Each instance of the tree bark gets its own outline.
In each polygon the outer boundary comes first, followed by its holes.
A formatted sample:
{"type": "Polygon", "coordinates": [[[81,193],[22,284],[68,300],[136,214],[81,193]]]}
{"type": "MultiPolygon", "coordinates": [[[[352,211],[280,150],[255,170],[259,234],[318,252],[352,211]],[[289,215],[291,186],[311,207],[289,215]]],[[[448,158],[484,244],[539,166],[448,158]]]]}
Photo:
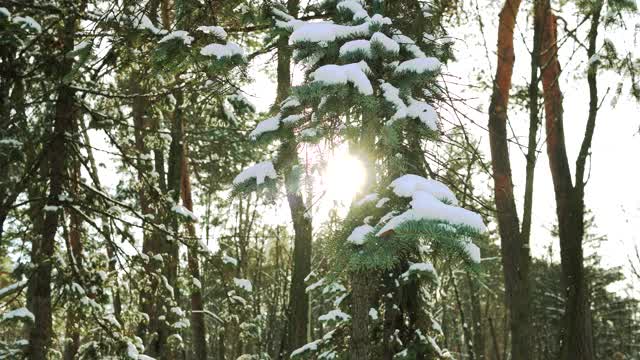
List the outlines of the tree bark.
{"type": "MultiPolygon", "coordinates": [[[[70,210],[69,215],[70,221],[68,243],[71,247],[70,252],[70,265],[76,268],[72,273],[77,274],[76,270],[82,269],[82,253],[81,230],[82,226],[81,219],[76,210],[70,210]]],[[[78,325],[78,314],[74,304],[69,304],[69,308],[67,309],[66,330],[67,341],[64,350],[64,360],[74,360],[80,345],[80,335],[78,325]]],[[[77,198],[80,179],[80,162],[75,160],[73,166],[70,170],[71,174],[70,183],[70,192],[74,198],[77,198]]],[[[74,130],[77,132],[77,128],[74,130]]]]}
{"type": "MultiPolygon", "coordinates": [[[[78,11],[84,11],[84,1],[81,7],[72,11],[64,20],[61,35],[62,48],[60,56],[61,60],[57,65],[57,80],[59,84],[54,116],[54,130],[48,148],[48,168],[49,192],[46,204],[52,206],[61,206],[60,196],[63,192],[66,181],[65,172],[68,158],[66,137],[74,128],[73,121],[74,91],[70,84],[64,81],[64,77],[71,72],[73,64],[73,58],[64,56],[73,49],[76,31],[78,11]]],[[[32,261],[36,266],[29,289],[30,301],[30,308],[35,317],[34,326],[30,328],[28,356],[31,360],[45,360],[51,343],[52,329],[51,276],[52,267],[51,262],[55,249],[55,237],[59,224],[59,211],[46,211],[40,240],[34,253],[32,261]]]]}
{"type": "Polygon", "coordinates": [[[489,130],[494,186],[494,193],[501,244],[502,263],[505,281],[505,291],[506,303],[510,313],[511,355],[513,359],[526,360],[530,358],[530,341],[529,278],[529,245],[524,243],[515,203],[507,135],[507,113],[515,55],[513,45],[513,34],[517,15],[521,0],[506,0],[499,18],[497,51],[498,53],[496,75],[489,110],[489,130]]]}
{"type": "MultiPolygon", "coordinates": [[[[176,102],[172,116],[171,133],[167,175],[167,188],[174,204],[178,204],[181,199],[184,147],[184,117],[183,110],[184,96],[181,90],[175,90],[174,95],[176,102]]],[[[165,208],[164,220],[166,225],[173,234],[168,236],[164,234],[160,235],[163,257],[166,261],[163,274],[173,290],[161,304],[166,308],[175,306],[181,299],[178,283],[179,253],[179,244],[178,240],[180,227],[179,215],[170,208],[165,208]]],[[[167,342],[169,337],[179,331],[168,325],[178,320],[176,314],[170,311],[165,314],[167,320],[161,323],[160,331],[162,343],[164,349],[160,354],[160,359],[175,359],[181,351],[167,342]]]]}
{"type": "Polygon", "coordinates": [[[479,296],[480,288],[476,279],[473,279],[471,275],[467,272],[467,278],[470,294],[471,312],[473,335],[473,349],[475,356],[478,360],[482,360],[486,359],[485,354],[485,337],[484,328],[482,324],[481,303],[479,296]]]}
{"type": "MultiPolygon", "coordinates": [[[[557,55],[558,51],[557,38],[557,20],[547,0],[544,5],[545,19],[542,43],[544,49],[541,63],[545,105],[545,124],[547,136],[547,150],[554,188],[558,221],[561,255],[562,284],[565,291],[565,308],[562,335],[561,359],[567,360],[572,359],[589,360],[594,359],[593,339],[588,287],[585,277],[582,243],[584,232],[584,166],[591,144],[597,113],[598,101],[596,77],[597,73],[597,63],[590,64],[587,76],[590,93],[590,104],[586,130],[576,164],[576,182],[573,186],[564,135],[562,93],[558,82],[561,71],[557,55]]],[[[592,4],[591,23],[588,53],[590,60],[596,51],[596,40],[602,6],[602,1],[592,4]]]]}
{"type": "MultiPolygon", "coordinates": [[[[134,96],[132,103],[132,112],[135,146],[137,157],[136,163],[138,183],[138,201],[142,215],[146,217],[142,226],[148,225],[147,215],[155,215],[150,203],[150,187],[145,178],[145,174],[151,170],[149,165],[142,158],[148,151],[145,141],[145,133],[149,126],[146,111],[148,104],[145,98],[141,96],[134,96]]],[[[145,342],[145,354],[152,356],[161,353],[162,349],[159,331],[160,325],[158,303],[150,290],[157,286],[157,281],[151,274],[158,270],[148,261],[145,265],[145,271],[148,275],[149,289],[143,282],[140,297],[141,311],[148,316],[148,321],[140,325],[138,334],[145,342]]],[[[151,258],[160,252],[158,240],[153,231],[143,230],[142,253],[151,258]]],[[[130,90],[133,95],[143,93],[138,80],[143,76],[135,71],[130,76],[130,90]]]]}
{"type": "MultiPolygon", "coordinates": [[[[300,177],[291,170],[298,164],[297,144],[292,134],[282,146],[281,151],[291,157],[292,161],[288,164],[284,172],[286,192],[294,229],[293,267],[289,298],[287,339],[285,348],[287,354],[304,345],[308,342],[309,310],[309,301],[304,280],[311,271],[312,226],[311,218],[307,216],[307,209],[304,202],[300,185],[300,177]]],[[[288,39],[282,36],[278,41],[277,86],[276,104],[284,101],[289,94],[291,87],[291,49],[288,45],[288,39]]],[[[299,4],[299,0],[288,0],[287,5],[287,11],[293,16],[297,15],[299,4]]]]}
{"type": "Polygon", "coordinates": [[[352,314],[351,339],[350,346],[350,360],[369,360],[368,348],[373,345],[370,342],[368,313],[371,306],[370,301],[372,289],[371,285],[373,283],[373,274],[369,272],[351,273],[352,296],[351,294],[352,314]]]}
{"type": "MultiPolygon", "coordinates": [[[[87,157],[90,168],[89,175],[92,179],[95,188],[102,191],[101,183],[99,179],[97,166],[91,145],[91,141],[85,124],[81,119],[80,124],[85,145],[86,145],[87,157]]],[[[102,228],[102,232],[105,237],[108,260],[108,268],[110,273],[116,273],[116,248],[111,235],[111,230],[108,217],[104,215],[101,216],[102,228]]],[[[121,316],[122,303],[119,288],[115,287],[112,302],[113,302],[114,314],[116,318],[120,323],[122,319],[121,316]]]]}
{"type": "MultiPolygon", "coordinates": [[[[195,285],[191,286],[191,320],[192,342],[194,355],[194,359],[199,360],[207,360],[206,331],[203,309],[202,288],[195,285]]],[[[193,278],[197,280],[202,287],[198,256],[196,250],[199,245],[194,224],[190,222],[187,225],[188,234],[191,239],[192,247],[187,250],[189,272],[193,278]]],[[[190,211],[193,211],[193,203],[191,187],[190,174],[186,152],[186,140],[182,155],[182,178],[181,176],[182,189],[181,194],[184,207],[190,211]]]]}
{"type": "Polygon", "coordinates": [[[459,293],[457,284],[455,278],[455,276],[452,271],[450,274],[453,287],[454,291],[454,294],[458,311],[460,317],[460,321],[462,325],[463,335],[465,343],[467,350],[467,356],[470,360],[474,360],[477,358],[473,344],[473,337],[471,332],[471,328],[469,327],[465,317],[464,307],[461,301],[459,293]]]}

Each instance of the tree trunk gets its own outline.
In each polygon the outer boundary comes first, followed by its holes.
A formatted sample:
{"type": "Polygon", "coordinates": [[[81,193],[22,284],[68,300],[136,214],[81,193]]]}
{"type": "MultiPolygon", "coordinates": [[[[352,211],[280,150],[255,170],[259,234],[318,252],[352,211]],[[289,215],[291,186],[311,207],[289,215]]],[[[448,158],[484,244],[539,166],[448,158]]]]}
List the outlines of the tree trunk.
{"type": "MultiPolygon", "coordinates": [[[[139,185],[138,198],[141,212],[144,217],[143,226],[148,226],[148,222],[154,220],[147,220],[146,215],[155,215],[150,203],[150,187],[144,175],[152,170],[143,158],[148,151],[145,141],[145,133],[149,126],[146,111],[148,105],[146,99],[141,96],[133,96],[132,111],[134,130],[135,149],[137,154],[136,166],[139,185]]],[[[144,264],[149,284],[142,283],[140,299],[141,311],[148,316],[148,321],[141,324],[138,332],[145,344],[145,353],[153,357],[162,352],[159,330],[160,326],[158,301],[154,297],[152,289],[157,288],[157,281],[151,274],[158,270],[148,262],[144,264]]],[[[157,236],[151,231],[143,229],[142,253],[151,258],[160,252],[157,236]]],[[[131,94],[141,94],[142,90],[139,81],[142,75],[134,71],[130,77],[131,94]]]]}
{"type": "Polygon", "coordinates": [[[507,133],[507,114],[513,69],[515,58],[513,43],[513,34],[517,15],[521,0],[506,0],[499,17],[497,53],[498,53],[496,74],[489,111],[489,130],[494,186],[494,193],[501,244],[502,263],[505,281],[505,296],[510,315],[511,347],[511,355],[513,359],[526,360],[530,358],[530,335],[531,331],[529,303],[529,247],[523,241],[514,196],[507,133]]]}
{"type": "MultiPolygon", "coordinates": [[[[167,176],[167,188],[175,205],[181,201],[181,192],[182,186],[181,182],[184,151],[184,119],[183,108],[184,96],[181,90],[175,90],[174,95],[176,102],[172,117],[171,134],[171,140],[169,154],[167,176]]],[[[169,285],[173,290],[162,303],[167,308],[176,306],[181,299],[178,286],[179,246],[180,227],[179,215],[170,208],[165,208],[165,225],[174,235],[160,235],[163,257],[166,261],[163,273],[169,285]]],[[[167,321],[162,321],[160,329],[160,338],[163,342],[164,350],[161,354],[160,359],[175,359],[178,355],[180,350],[167,342],[169,336],[179,331],[174,329],[169,325],[177,321],[177,315],[171,311],[165,313],[167,321]]]]}
{"type": "MultiPolygon", "coordinates": [[[[306,207],[301,196],[299,186],[299,179],[292,179],[297,176],[287,172],[285,175],[285,179],[287,191],[287,198],[289,205],[294,226],[294,238],[293,267],[289,301],[290,320],[288,334],[289,342],[289,352],[298,348],[304,345],[308,342],[308,332],[309,300],[304,280],[311,270],[311,257],[312,227],[311,220],[306,214],[306,207]]],[[[296,152],[295,147],[292,151],[296,152]]]]}
{"type": "MultiPolygon", "coordinates": [[[[194,355],[196,360],[207,360],[206,331],[203,309],[202,288],[192,284],[191,291],[191,320],[192,342],[194,355]]],[[[188,234],[190,238],[192,247],[187,249],[188,263],[189,271],[192,277],[198,281],[202,285],[199,265],[199,261],[196,249],[199,247],[199,244],[194,224],[190,221],[187,225],[188,234]]],[[[186,153],[186,141],[184,147],[182,155],[182,167],[181,165],[182,174],[181,178],[182,188],[181,194],[184,207],[190,211],[193,211],[193,205],[190,176],[190,172],[188,166],[188,159],[186,153]]]]}
{"type": "MultiPolygon", "coordinates": [[[[92,179],[95,188],[102,191],[102,187],[99,179],[97,166],[91,145],[91,141],[85,124],[81,119],[80,124],[85,145],[86,145],[87,157],[90,168],[89,175],[92,179]]],[[[101,216],[102,228],[102,232],[105,237],[108,260],[108,268],[110,273],[116,273],[116,258],[115,245],[111,236],[111,229],[109,225],[109,219],[106,215],[101,216]]],[[[115,317],[120,322],[122,321],[121,312],[122,307],[120,293],[118,286],[114,290],[113,299],[112,299],[115,317]]]]}
{"type": "Polygon", "coordinates": [[[458,311],[460,317],[460,321],[462,325],[463,335],[465,342],[467,353],[467,358],[471,360],[475,360],[477,358],[474,350],[473,341],[473,337],[471,332],[471,328],[469,327],[465,317],[464,307],[461,301],[459,293],[457,284],[455,278],[455,276],[452,271],[450,274],[453,287],[454,291],[454,294],[458,311]]]}
{"type": "Polygon", "coordinates": [[[473,349],[476,359],[481,360],[486,359],[485,354],[485,338],[484,327],[482,324],[482,319],[481,310],[482,312],[480,297],[479,299],[480,288],[476,279],[473,279],[471,275],[467,272],[466,274],[470,292],[471,312],[473,335],[473,349]]]}
{"type": "Polygon", "coordinates": [[[352,309],[351,307],[352,317],[351,335],[350,350],[351,360],[369,360],[368,350],[372,345],[370,341],[368,312],[371,306],[370,295],[373,290],[371,284],[374,283],[373,275],[369,272],[351,273],[351,278],[352,292],[351,299],[352,309]]]}
{"type": "MultiPolygon", "coordinates": [[[[281,151],[293,159],[284,171],[286,193],[294,229],[293,269],[292,273],[288,309],[289,313],[286,346],[286,353],[290,354],[293,350],[300,348],[308,342],[309,301],[304,280],[311,270],[312,227],[311,219],[307,215],[307,209],[304,203],[301,189],[299,176],[292,171],[293,167],[298,164],[297,144],[292,134],[288,140],[282,146],[281,151]]],[[[277,86],[276,104],[284,101],[289,94],[291,86],[291,56],[292,52],[289,46],[287,37],[282,36],[278,41],[277,86]]],[[[287,5],[288,12],[293,16],[297,16],[299,0],[288,0],[287,5]]]]}
{"type": "MultiPolygon", "coordinates": [[[[73,49],[76,31],[77,11],[83,11],[84,1],[83,6],[70,13],[64,20],[62,32],[62,51],[59,55],[61,59],[57,67],[57,74],[59,85],[55,107],[54,128],[50,143],[48,145],[48,165],[49,192],[46,204],[52,206],[61,206],[60,197],[64,190],[64,185],[66,181],[65,172],[68,157],[67,150],[66,135],[74,129],[73,122],[74,89],[62,79],[72,70],[73,58],[63,56],[73,49]]],[[[55,248],[55,237],[59,224],[59,211],[46,211],[40,241],[33,255],[32,263],[36,266],[30,285],[29,295],[33,298],[29,301],[35,319],[34,326],[30,328],[29,341],[29,358],[33,360],[45,360],[51,343],[52,328],[51,279],[52,266],[51,262],[55,248]]]]}
{"type": "MultiPolygon", "coordinates": [[[[562,284],[565,291],[565,308],[562,338],[561,359],[567,360],[572,359],[589,360],[594,359],[593,339],[588,289],[584,271],[582,242],[584,233],[584,164],[590,148],[597,114],[597,88],[596,84],[597,64],[591,64],[588,73],[588,80],[590,92],[590,108],[587,128],[576,164],[576,184],[573,186],[564,136],[562,94],[558,82],[561,71],[557,55],[558,50],[556,16],[552,13],[548,0],[544,4],[545,19],[542,43],[544,50],[541,63],[545,105],[545,124],[547,135],[547,150],[554,188],[558,221],[561,255],[562,284]]],[[[593,6],[591,29],[589,33],[590,46],[587,52],[592,57],[595,53],[596,40],[602,2],[598,1],[593,6]]]]}
{"type": "MultiPolygon", "coordinates": [[[[77,309],[74,304],[69,304],[69,308],[67,309],[66,330],[67,341],[64,350],[64,360],[74,360],[80,345],[80,335],[78,327],[78,323],[79,319],[77,309]]],[[[82,268],[82,254],[81,231],[82,226],[80,217],[75,209],[69,212],[70,224],[69,230],[68,243],[71,247],[70,252],[71,257],[69,264],[79,270],[82,268]]],[[[78,196],[78,190],[80,179],[80,162],[75,160],[73,166],[70,170],[71,175],[70,182],[70,192],[75,200],[78,196]]],[[[80,274],[74,270],[73,274],[80,274]]]]}

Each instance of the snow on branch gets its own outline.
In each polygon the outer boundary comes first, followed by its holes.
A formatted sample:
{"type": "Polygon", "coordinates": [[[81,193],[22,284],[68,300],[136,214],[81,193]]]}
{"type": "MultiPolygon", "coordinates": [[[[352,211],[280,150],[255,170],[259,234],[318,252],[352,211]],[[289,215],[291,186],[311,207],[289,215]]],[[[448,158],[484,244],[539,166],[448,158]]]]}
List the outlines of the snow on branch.
{"type": "Polygon", "coordinates": [[[227,36],[227,33],[222,27],[218,26],[199,26],[196,30],[200,31],[206,34],[210,34],[222,40],[226,40],[227,36]]]}
{"type": "Polygon", "coordinates": [[[428,72],[434,72],[439,70],[441,66],[440,62],[437,58],[431,57],[422,57],[405,61],[399,64],[395,70],[395,73],[405,73],[410,72],[414,73],[421,74],[428,72]]]}
{"type": "Polygon", "coordinates": [[[200,53],[204,56],[212,56],[221,59],[227,57],[239,56],[244,57],[244,51],[237,43],[231,42],[227,42],[227,44],[221,44],[215,43],[207,45],[201,49],[200,53]]]}
{"type": "Polygon", "coordinates": [[[236,186],[251,180],[255,178],[257,186],[263,184],[266,178],[276,179],[277,175],[274,167],[272,161],[263,161],[265,162],[258,163],[249,167],[244,170],[234,178],[233,183],[236,186]]]}
{"type": "Polygon", "coordinates": [[[357,245],[361,245],[365,242],[366,236],[370,233],[374,231],[373,227],[365,224],[357,227],[354,229],[347,239],[347,241],[357,245]]]}
{"type": "Polygon", "coordinates": [[[415,175],[405,175],[392,182],[390,186],[396,195],[403,197],[412,197],[410,209],[392,218],[377,232],[376,236],[383,236],[402,224],[409,221],[424,220],[434,220],[445,221],[450,224],[466,226],[481,233],[487,230],[482,218],[479,214],[457,206],[457,200],[451,190],[443,184],[435,180],[425,178],[415,175]]]}
{"type": "Polygon", "coordinates": [[[315,71],[311,75],[315,81],[329,85],[345,84],[349,83],[353,84],[358,91],[364,95],[373,95],[373,88],[371,83],[366,74],[370,72],[368,65],[363,60],[362,62],[343,65],[335,65],[333,64],[321,66],[315,71]]]}
{"type": "Polygon", "coordinates": [[[32,312],[30,312],[27,308],[23,307],[4,313],[0,319],[0,323],[3,322],[14,319],[16,319],[24,321],[29,321],[34,322],[35,318],[32,312]]]}
{"type": "Polygon", "coordinates": [[[274,131],[278,130],[280,122],[280,114],[262,121],[258,123],[256,127],[248,136],[253,140],[257,139],[261,135],[265,133],[274,131]]]}
{"type": "Polygon", "coordinates": [[[163,43],[168,42],[172,40],[178,40],[182,41],[185,45],[189,45],[193,42],[194,38],[190,36],[188,32],[183,30],[176,30],[166,35],[158,41],[160,42],[158,43],[163,43]]]}

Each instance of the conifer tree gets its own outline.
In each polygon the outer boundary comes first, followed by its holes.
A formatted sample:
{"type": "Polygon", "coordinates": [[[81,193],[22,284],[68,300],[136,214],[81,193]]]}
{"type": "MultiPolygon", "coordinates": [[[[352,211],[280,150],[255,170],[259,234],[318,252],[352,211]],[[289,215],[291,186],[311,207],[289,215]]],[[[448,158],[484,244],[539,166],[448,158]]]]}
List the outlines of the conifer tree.
{"type": "MultiPolygon", "coordinates": [[[[419,279],[429,279],[430,286],[437,284],[436,265],[459,263],[472,267],[479,261],[479,250],[470,240],[484,231],[483,221],[479,215],[456,206],[458,200],[445,185],[435,180],[405,173],[406,159],[401,155],[407,146],[403,131],[412,123],[419,139],[434,139],[438,137],[438,115],[432,103],[437,101],[439,90],[436,80],[442,63],[433,55],[442,55],[432,38],[413,40],[394,28],[392,19],[379,13],[382,9],[378,2],[367,8],[361,1],[326,1],[321,9],[332,15],[333,22],[303,22],[276,8],[276,27],[290,33],[289,42],[295,49],[294,58],[306,66],[306,81],[292,90],[292,95],[280,105],[280,113],[259,123],[249,137],[263,141],[273,141],[293,132],[300,142],[313,142],[334,137],[347,142],[365,164],[368,180],[359,200],[354,202],[340,232],[333,244],[331,282],[323,288],[323,294],[335,294],[335,309],[319,317],[320,321],[327,322],[350,341],[344,342],[332,332],[294,351],[292,356],[310,353],[322,347],[324,351],[318,358],[348,357],[352,359],[407,357],[446,356],[447,352],[439,348],[435,340],[433,317],[428,310],[435,297],[426,297],[421,309],[410,303],[419,299],[400,301],[402,292],[413,286],[423,286],[419,279]],[[350,301],[344,301],[346,288],[339,282],[346,279],[350,282],[350,301]],[[350,315],[339,308],[348,304],[350,315]]],[[[292,165],[281,151],[273,161],[261,162],[244,170],[235,180],[236,190],[274,189],[279,173],[292,165]]],[[[322,280],[307,289],[323,285],[322,280]]]]}

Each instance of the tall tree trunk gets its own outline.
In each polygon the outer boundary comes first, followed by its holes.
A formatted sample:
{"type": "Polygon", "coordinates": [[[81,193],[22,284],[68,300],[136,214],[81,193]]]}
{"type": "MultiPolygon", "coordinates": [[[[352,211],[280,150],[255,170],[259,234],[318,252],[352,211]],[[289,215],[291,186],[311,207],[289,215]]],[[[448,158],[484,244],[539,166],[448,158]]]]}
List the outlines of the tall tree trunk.
{"type": "MultiPolygon", "coordinates": [[[[53,133],[48,148],[48,167],[49,193],[47,199],[47,205],[54,206],[61,206],[60,196],[63,192],[65,183],[65,171],[68,157],[66,135],[74,129],[73,121],[74,91],[70,84],[62,80],[70,72],[73,65],[73,58],[64,56],[73,49],[76,31],[78,12],[84,10],[84,1],[82,5],[72,10],[64,20],[61,35],[62,49],[57,67],[57,80],[59,84],[55,109],[53,133]]],[[[33,360],[43,360],[47,358],[48,349],[51,344],[52,330],[51,282],[52,260],[55,248],[55,237],[59,224],[59,211],[46,211],[40,240],[36,249],[33,253],[32,263],[36,266],[30,285],[29,295],[33,298],[29,301],[35,319],[34,326],[30,328],[29,341],[29,358],[33,360]]]]}
{"type": "Polygon", "coordinates": [[[368,350],[372,345],[370,341],[369,328],[369,311],[371,307],[370,298],[373,290],[371,284],[375,283],[372,273],[363,271],[358,273],[351,273],[351,284],[352,290],[351,301],[352,323],[350,349],[351,360],[366,360],[370,359],[368,350]]]}
{"type": "Polygon", "coordinates": [[[474,350],[473,341],[473,337],[469,326],[465,317],[465,312],[464,307],[461,301],[460,296],[455,278],[455,276],[452,271],[450,274],[456,302],[460,319],[462,326],[463,335],[467,351],[467,357],[471,360],[475,360],[477,357],[474,350]]]}
{"type": "MultiPolygon", "coordinates": [[[[286,192],[294,228],[293,270],[291,280],[288,311],[289,311],[287,337],[285,349],[287,354],[304,345],[308,342],[309,301],[304,280],[310,272],[311,267],[312,227],[311,219],[307,215],[307,210],[303,199],[300,178],[299,174],[294,173],[293,169],[298,163],[297,144],[292,134],[288,140],[282,146],[281,151],[293,159],[284,172],[286,192]]],[[[288,39],[282,36],[278,41],[277,86],[276,104],[282,102],[289,94],[291,86],[291,57],[292,51],[288,44],[288,39]]],[[[299,4],[299,0],[288,0],[287,5],[287,11],[293,16],[297,15],[299,4]]]]}
{"type": "MultiPolygon", "coordinates": [[[[91,145],[91,140],[88,133],[87,127],[81,119],[80,124],[84,141],[86,147],[87,157],[90,168],[89,175],[94,183],[94,187],[99,190],[102,191],[101,183],[99,179],[97,166],[91,145]]],[[[111,236],[111,229],[109,225],[109,219],[106,215],[101,216],[102,232],[105,237],[108,260],[108,268],[110,273],[116,274],[116,257],[115,245],[111,236]]],[[[114,314],[117,320],[122,322],[121,313],[122,308],[120,292],[118,287],[115,287],[112,301],[113,303],[114,314]]]]}
{"type": "MultiPolygon", "coordinates": [[[[148,221],[146,216],[154,215],[154,211],[150,205],[150,187],[144,176],[152,169],[143,158],[148,151],[145,141],[145,134],[149,126],[146,111],[149,104],[143,96],[133,96],[132,113],[134,129],[135,150],[137,154],[136,165],[139,185],[138,192],[138,200],[142,214],[145,218],[143,226],[148,226],[148,221]]],[[[152,274],[158,270],[149,261],[145,265],[145,273],[149,274],[148,278],[149,284],[143,284],[140,296],[140,304],[142,312],[146,314],[148,320],[140,325],[139,336],[145,340],[145,353],[153,357],[161,353],[162,349],[159,331],[160,326],[158,301],[153,295],[153,289],[158,287],[157,281],[152,274]]],[[[142,253],[151,258],[160,252],[158,240],[153,231],[143,230],[142,253]]],[[[131,94],[139,94],[143,92],[139,80],[143,77],[138,72],[133,72],[130,77],[131,94]]]]}
{"type": "MultiPolygon", "coordinates": [[[[191,239],[191,243],[192,247],[187,249],[188,265],[190,274],[201,286],[192,285],[191,290],[191,324],[193,351],[196,360],[207,360],[206,330],[203,311],[202,286],[197,249],[199,245],[194,224],[190,221],[187,225],[188,234],[191,239]]],[[[187,150],[187,145],[185,140],[182,156],[182,174],[181,178],[182,188],[181,194],[184,207],[190,211],[193,211],[193,203],[191,187],[190,173],[188,165],[187,150]]]]}
{"type": "MultiPolygon", "coordinates": [[[[557,38],[557,20],[547,0],[544,5],[545,19],[542,43],[544,49],[541,63],[545,105],[545,124],[547,135],[547,150],[554,188],[558,221],[561,255],[562,284],[565,291],[565,311],[563,321],[561,359],[567,360],[572,359],[588,360],[595,359],[588,288],[585,274],[582,244],[584,232],[584,175],[586,159],[590,150],[597,115],[598,101],[596,77],[597,73],[597,63],[590,64],[587,76],[590,93],[590,103],[586,129],[576,164],[576,182],[573,186],[564,135],[562,93],[559,86],[560,66],[557,55],[558,51],[557,38]]],[[[592,6],[588,53],[590,60],[596,52],[596,42],[602,2],[597,0],[592,6]]]]}
{"type": "Polygon", "coordinates": [[[504,274],[506,303],[510,313],[511,355],[513,359],[526,360],[530,358],[529,342],[531,329],[529,303],[529,246],[523,242],[514,196],[507,132],[507,114],[513,69],[515,58],[513,43],[514,28],[521,0],[506,0],[499,17],[497,53],[497,66],[489,110],[489,130],[494,186],[494,193],[501,244],[502,263],[504,274]]]}
{"type": "MultiPolygon", "coordinates": [[[[183,172],[182,168],[184,152],[184,117],[183,110],[184,96],[181,90],[175,90],[174,95],[176,102],[172,118],[171,133],[171,140],[169,153],[167,177],[167,188],[172,197],[173,203],[178,204],[181,199],[181,179],[183,172]]],[[[168,208],[165,214],[165,224],[175,235],[170,237],[163,234],[161,242],[163,249],[163,256],[166,260],[165,267],[163,273],[174,292],[164,301],[164,305],[173,304],[169,306],[174,306],[180,299],[179,287],[177,282],[178,278],[179,258],[179,244],[178,240],[179,232],[179,221],[178,214],[168,208]]],[[[161,338],[165,341],[164,345],[165,349],[161,355],[161,359],[174,359],[178,354],[178,349],[166,343],[167,339],[175,331],[179,331],[171,328],[167,323],[171,324],[177,320],[176,314],[170,311],[166,314],[167,321],[163,322],[161,329],[161,338]]]]}
{"type": "MultiPolygon", "coordinates": [[[[69,262],[71,266],[76,267],[73,273],[82,276],[81,273],[76,271],[82,269],[82,251],[81,232],[82,226],[81,219],[75,209],[70,211],[69,217],[70,221],[68,243],[71,247],[70,252],[71,258],[69,262]]],[[[78,325],[79,319],[77,309],[74,304],[69,304],[69,308],[67,309],[66,330],[67,341],[64,350],[64,360],[74,360],[80,345],[80,335],[78,325]]],[[[75,160],[70,171],[71,175],[70,182],[70,193],[74,199],[78,197],[78,190],[80,179],[80,161],[75,160]]],[[[74,130],[77,132],[77,128],[74,130]]]]}
{"type": "Polygon", "coordinates": [[[485,336],[484,327],[482,324],[482,315],[481,313],[482,309],[479,295],[480,293],[480,288],[476,279],[473,279],[471,275],[467,272],[467,278],[470,294],[471,312],[473,335],[473,349],[476,359],[481,360],[486,359],[485,354],[485,336]]]}

